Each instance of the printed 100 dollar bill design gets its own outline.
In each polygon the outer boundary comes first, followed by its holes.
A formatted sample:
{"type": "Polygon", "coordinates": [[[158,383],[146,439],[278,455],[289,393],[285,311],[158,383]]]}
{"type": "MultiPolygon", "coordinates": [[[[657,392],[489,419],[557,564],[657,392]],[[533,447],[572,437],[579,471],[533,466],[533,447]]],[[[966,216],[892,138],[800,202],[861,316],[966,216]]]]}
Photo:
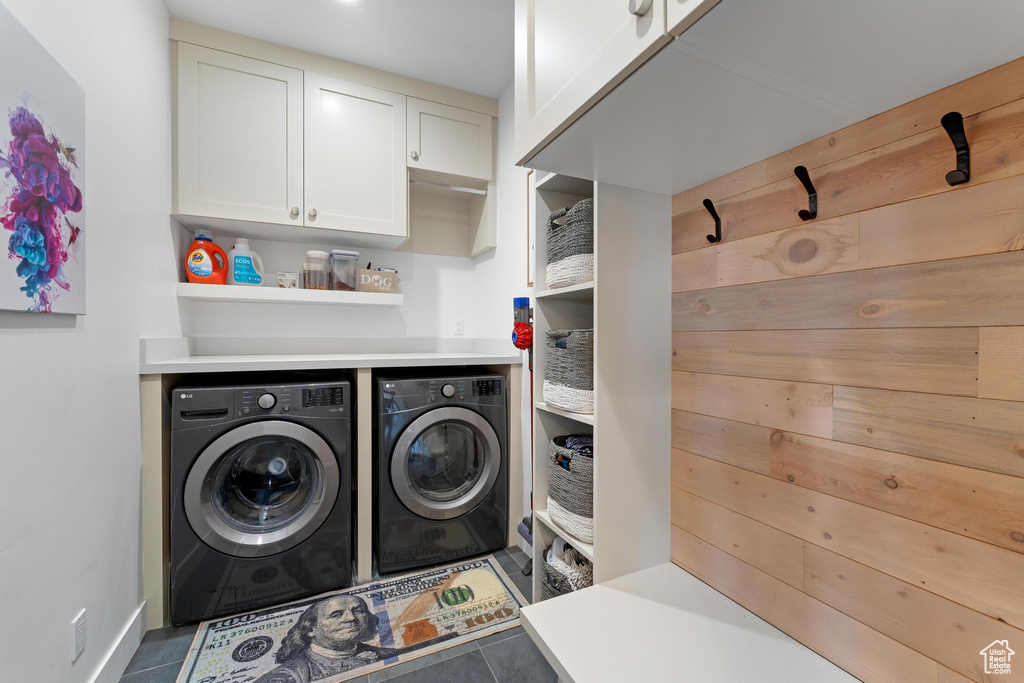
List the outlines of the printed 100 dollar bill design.
{"type": "Polygon", "coordinates": [[[347,680],[390,665],[405,661],[517,625],[523,599],[491,555],[482,559],[379,581],[289,604],[202,623],[177,683],[330,683],[347,680]]]}

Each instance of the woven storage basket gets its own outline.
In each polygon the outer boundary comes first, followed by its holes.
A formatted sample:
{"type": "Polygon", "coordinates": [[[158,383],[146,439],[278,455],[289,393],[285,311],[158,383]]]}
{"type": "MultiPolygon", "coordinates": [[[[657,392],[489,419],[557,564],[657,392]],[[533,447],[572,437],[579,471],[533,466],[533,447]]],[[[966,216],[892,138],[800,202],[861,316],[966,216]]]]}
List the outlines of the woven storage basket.
{"type": "Polygon", "coordinates": [[[558,556],[549,561],[551,546],[544,551],[541,581],[541,601],[587,587],[593,584],[593,568],[592,563],[576,550],[568,546],[558,556]]]}
{"type": "Polygon", "coordinates": [[[547,224],[547,250],[546,285],[550,290],[591,281],[594,279],[594,242],[593,237],[594,205],[593,200],[589,198],[550,214],[547,224]]]}
{"type": "Polygon", "coordinates": [[[549,330],[546,336],[546,361],[543,385],[544,401],[551,406],[572,412],[593,414],[594,393],[593,388],[593,329],[582,330],[549,330]]]}
{"type": "Polygon", "coordinates": [[[548,512],[553,521],[562,529],[581,541],[588,543],[593,543],[593,469],[592,440],[589,435],[558,436],[549,442],[549,473],[548,512]],[[567,440],[582,438],[588,440],[579,451],[566,447],[567,440]]]}

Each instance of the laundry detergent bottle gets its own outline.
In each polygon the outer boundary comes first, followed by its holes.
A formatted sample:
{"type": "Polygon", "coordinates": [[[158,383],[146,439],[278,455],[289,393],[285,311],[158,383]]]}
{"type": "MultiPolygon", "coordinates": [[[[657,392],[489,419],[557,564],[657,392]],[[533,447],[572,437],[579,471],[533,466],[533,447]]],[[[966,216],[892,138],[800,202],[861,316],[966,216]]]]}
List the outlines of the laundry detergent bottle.
{"type": "Polygon", "coordinates": [[[231,285],[239,285],[258,286],[262,285],[264,269],[263,264],[259,256],[249,248],[248,240],[243,238],[237,238],[234,246],[228,255],[228,271],[227,282],[231,285]]]}
{"type": "Polygon", "coordinates": [[[213,242],[211,234],[207,230],[197,229],[194,240],[188,249],[186,257],[186,277],[190,283],[225,284],[227,276],[228,266],[227,256],[223,250],[213,242]]]}

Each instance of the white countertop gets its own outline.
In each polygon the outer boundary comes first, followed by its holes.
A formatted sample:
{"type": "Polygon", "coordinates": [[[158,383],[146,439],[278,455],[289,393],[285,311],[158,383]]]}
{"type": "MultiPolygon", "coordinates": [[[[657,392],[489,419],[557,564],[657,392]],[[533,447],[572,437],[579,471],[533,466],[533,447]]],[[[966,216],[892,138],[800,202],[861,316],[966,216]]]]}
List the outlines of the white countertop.
{"type": "Polygon", "coordinates": [[[246,371],[307,370],[463,365],[517,365],[522,363],[521,353],[500,354],[461,352],[407,352],[401,353],[242,355],[189,356],[151,362],[140,363],[139,374],[168,374],[246,371]]]}
{"type": "Polygon", "coordinates": [[[615,682],[635,680],[668,681],[775,681],[819,683],[857,681],[854,677],[674,564],[667,563],[521,609],[521,623],[563,681],[584,683],[615,682]]]}

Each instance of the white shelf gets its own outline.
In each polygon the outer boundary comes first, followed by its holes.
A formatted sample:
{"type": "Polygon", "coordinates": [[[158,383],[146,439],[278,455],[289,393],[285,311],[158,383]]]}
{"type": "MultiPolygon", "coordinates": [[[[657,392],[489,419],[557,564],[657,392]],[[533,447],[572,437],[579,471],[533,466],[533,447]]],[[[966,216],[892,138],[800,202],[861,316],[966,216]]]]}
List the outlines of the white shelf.
{"type": "Polygon", "coordinates": [[[795,683],[852,683],[857,679],[676,565],[665,563],[522,608],[522,625],[562,680],[595,683],[637,680],[641,671],[646,680],[726,683],[734,681],[785,681],[795,683]],[[652,653],[640,661],[623,653],[652,653]]]}
{"type": "Polygon", "coordinates": [[[197,283],[177,283],[177,295],[179,299],[206,301],[264,303],[316,304],[367,306],[400,306],[403,302],[403,295],[368,292],[321,290],[288,289],[268,286],[257,287],[234,285],[221,285],[197,283]]]}
{"type": "Polygon", "coordinates": [[[552,173],[537,181],[535,187],[539,191],[549,191],[585,197],[593,197],[593,181],[581,179],[570,176],[552,173]]]}
{"type": "Polygon", "coordinates": [[[566,287],[540,291],[535,294],[535,298],[539,300],[544,299],[556,299],[569,300],[592,301],[594,292],[594,282],[591,281],[566,287]]]}
{"type": "Polygon", "coordinates": [[[578,539],[563,529],[556,523],[552,519],[546,509],[534,510],[534,516],[538,519],[546,526],[561,537],[593,563],[594,559],[594,548],[592,543],[586,543],[578,539]]]}
{"type": "Polygon", "coordinates": [[[593,426],[595,422],[593,414],[575,413],[550,406],[543,402],[536,402],[535,407],[539,410],[564,417],[566,417],[582,423],[593,426]]]}

